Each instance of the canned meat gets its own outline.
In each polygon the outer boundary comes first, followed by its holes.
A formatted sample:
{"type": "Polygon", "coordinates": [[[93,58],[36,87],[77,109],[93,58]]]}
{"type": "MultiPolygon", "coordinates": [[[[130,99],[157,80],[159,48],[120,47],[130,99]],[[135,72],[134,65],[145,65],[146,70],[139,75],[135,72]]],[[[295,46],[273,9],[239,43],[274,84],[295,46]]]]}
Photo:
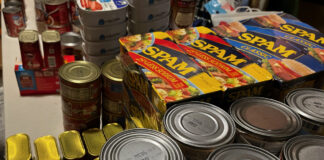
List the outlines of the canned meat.
{"type": "Polygon", "coordinates": [[[80,135],[78,131],[72,130],[71,131],[67,131],[60,134],[59,137],[60,146],[62,153],[64,159],[80,159],[85,157],[86,152],[80,135]]]}
{"type": "Polygon", "coordinates": [[[100,129],[96,128],[91,128],[93,129],[89,129],[83,132],[82,131],[82,136],[87,150],[90,157],[94,158],[99,156],[102,146],[104,145],[106,141],[105,137],[103,133],[100,129]]]}
{"type": "Polygon", "coordinates": [[[6,27],[8,35],[8,36],[13,37],[17,37],[19,36],[19,32],[25,29],[26,27],[26,26],[25,22],[23,18],[23,14],[21,8],[20,8],[13,6],[9,6],[2,9],[3,14],[6,27]]]}
{"type": "Polygon", "coordinates": [[[100,111],[101,99],[100,97],[96,99],[87,101],[73,101],[68,99],[64,97],[62,97],[62,110],[64,114],[70,117],[72,117],[76,119],[86,119],[100,116],[100,111]]]}
{"type": "Polygon", "coordinates": [[[71,22],[70,22],[68,6],[67,0],[45,0],[45,7],[47,16],[46,18],[46,22],[49,30],[50,29],[51,29],[59,31],[61,34],[66,32],[71,31],[71,22]]]}
{"type": "Polygon", "coordinates": [[[299,115],[293,111],[290,107],[278,101],[266,98],[260,97],[246,97],[248,98],[243,98],[236,101],[230,106],[229,112],[236,124],[238,133],[236,141],[240,143],[245,143],[257,146],[263,148],[276,155],[279,155],[281,149],[285,142],[292,137],[296,136],[301,129],[302,125],[302,121],[299,115]]]}
{"type": "Polygon", "coordinates": [[[127,130],[120,133],[114,136],[107,141],[103,147],[99,159],[102,160],[132,159],[163,160],[161,159],[168,160],[184,160],[183,155],[180,149],[176,142],[166,135],[157,131],[152,130],[148,129],[130,129],[132,130],[127,130]]]}
{"type": "Polygon", "coordinates": [[[292,91],[286,96],[285,101],[288,105],[302,117],[303,123],[303,131],[307,133],[315,134],[324,136],[324,91],[322,90],[311,88],[300,88],[302,89],[297,89],[292,91]]]}
{"type": "Polygon", "coordinates": [[[61,95],[66,98],[72,100],[81,101],[85,101],[92,100],[98,98],[101,94],[101,85],[100,76],[101,72],[99,67],[96,65],[90,62],[82,61],[76,61],[74,62],[68,63],[63,65],[59,70],[60,86],[61,91],[61,95]]]}
{"type": "Polygon", "coordinates": [[[208,103],[192,101],[193,102],[189,102],[177,104],[168,109],[168,110],[164,116],[163,121],[164,127],[167,134],[171,137],[176,140],[185,156],[189,160],[199,160],[206,159],[211,152],[217,147],[225,145],[233,142],[236,130],[235,124],[231,117],[225,111],[218,107],[208,103]]]}
{"type": "Polygon", "coordinates": [[[109,123],[102,128],[104,129],[102,129],[105,136],[106,140],[108,140],[113,136],[123,131],[123,130],[122,126],[117,123],[109,123]]]}
{"type": "Polygon", "coordinates": [[[121,101],[122,100],[120,96],[120,101],[113,101],[109,99],[109,98],[104,95],[103,94],[102,106],[103,110],[104,110],[111,113],[116,114],[122,114],[123,112],[123,105],[121,101]]]}
{"type": "Polygon", "coordinates": [[[107,98],[114,101],[118,101],[122,100],[123,82],[122,84],[123,79],[123,75],[122,68],[120,63],[117,59],[113,59],[109,61],[108,61],[104,64],[103,65],[101,69],[102,73],[103,84],[104,94],[107,98]]]}
{"type": "Polygon", "coordinates": [[[60,160],[60,155],[58,151],[58,148],[57,143],[55,137],[48,135],[49,136],[45,136],[37,138],[34,142],[35,149],[36,151],[36,155],[38,160],[50,160],[48,159],[55,160],[60,160]]]}
{"type": "Polygon", "coordinates": [[[80,34],[79,34],[72,32],[67,32],[61,35],[61,41],[62,55],[65,56],[74,56],[75,58],[75,60],[83,60],[82,45],[81,47],[82,42],[82,38],[81,38],[80,34]]]}
{"type": "Polygon", "coordinates": [[[19,33],[19,44],[21,53],[23,68],[27,70],[38,70],[42,68],[43,68],[43,61],[41,53],[39,44],[38,35],[37,31],[31,30],[25,30],[19,33]]]}
{"type": "Polygon", "coordinates": [[[25,23],[27,20],[27,18],[25,8],[24,2],[23,0],[19,1],[21,0],[7,0],[5,3],[5,7],[12,6],[19,8],[20,8],[23,14],[23,17],[25,23]]]}
{"type": "Polygon", "coordinates": [[[63,122],[64,128],[67,132],[69,130],[73,130],[82,131],[91,128],[99,128],[100,126],[100,114],[96,116],[90,118],[84,119],[77,119],[74,117],[72,117],[63,113],[63,122]]]}
{"type": "Polygon", "coordinates": [[[64,63],[63,58],[61,53],[60,34],[60,33],[54,30],[47,30],[42,33],[43,48],[44,56],[45,67],[48,68],[60,68],[64,63]]]}
{"type": "Polygon", "coordinates": [[[6,152],[7,152],[6,156],[6,160],[16,160],[18,159],[31,160],[32,158],[30,144],[30,140],[28,135],[23,133],[19,133],[11,136],[6,139],[6,152]]]}

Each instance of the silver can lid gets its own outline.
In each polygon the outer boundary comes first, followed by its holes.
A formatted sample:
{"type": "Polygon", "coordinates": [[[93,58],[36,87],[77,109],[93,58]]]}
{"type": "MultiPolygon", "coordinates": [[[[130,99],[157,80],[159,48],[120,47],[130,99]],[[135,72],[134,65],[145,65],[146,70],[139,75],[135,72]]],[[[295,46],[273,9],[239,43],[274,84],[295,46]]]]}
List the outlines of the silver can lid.
{"type": "Polygon", "coordinates": [[[79,34],[72,32],[67,32],[61,35],[61,45],[64,46],[70,47],[81,46],[82,40],[80,34],[79,34]]]}
{"type": "Polygon", "coordinates": [[[285,104],[275,100],[261,97],[246,97],[248,98],[243,98],[236,101],[231,105],[229,110],[230,114],[234,120],[237,125],[237,128],[241,129],[246,132],[255,134],[255,135],[272,139],[286,139],[297,134],[300,130],[302,126],[302,121],[299,115],[293,111],[290,107],[285,104]]]}
{"type": "Polygon", "coordinates": [[[291,108],[304,118],[308,119],[324,124],[324,91],[322,90],[311,88],[306,88],[302,89],[297,89],[291,92],[286,96],[285,101],[291,108]]]}
{"type": "Polygon", "coordinates": [[[279,160],[276,156],[269,152],[265,150],[255,146],[244,144],[230,144],[220,147],[218,147],[215,151],[210,154],[207,160],[279,160]]]}
{"type": "Polygon", "coordinates": [[[21,8],[14,6],[9,6],[5,7],[2,9],[3,13],[6,13],[13,14],[17,13],[21,11],[21,8]]]}
{"type": "Polygon", "coordinates": [[[100,160],[134,160],[139,159],[160,160],[184,160],[184,158],[180,148],[179,147],[176,142],[166,135],[160,132],[148,129],[142,129],[136,128],[138,129],[132,129],[121,132],[115,135],[106,142],[101,151],[100,160]]]}
{"type": "Polygon", "coordinates": [[[208,103],[192,101],[175,105],[166,112],[163,119],[164,126],[169,135],[178,141],[184,144],[195,147],[202,148],[214,148],[218,146],[230,143],[234,139],[236,129],[234,121],[231,118],[225,111],[218,107],[208,103]]]}
{"type": "Polygon", "coordinates": [[[304,135],[302,136],[298,136],[293,138],[286,142],[286,143],[283,147],[282,153],[283,152],[282,156],[283,156],[285,160],[323,160],[324,154],[324,137],[322,136],[308,135],[304,135]]]}

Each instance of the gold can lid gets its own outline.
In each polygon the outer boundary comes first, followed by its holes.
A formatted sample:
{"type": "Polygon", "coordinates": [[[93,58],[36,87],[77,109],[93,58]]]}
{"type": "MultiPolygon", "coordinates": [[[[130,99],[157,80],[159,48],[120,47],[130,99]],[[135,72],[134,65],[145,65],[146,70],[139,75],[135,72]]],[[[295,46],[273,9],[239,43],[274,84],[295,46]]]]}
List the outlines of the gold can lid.
{"type": "Polygon", "coordinates": [[[60,33],[58,31],[54,30],[47,30],[43,32],[42,33],[42,41],[47,43],[51,43],[60,42],[60,33]]]}
{"type": "Polygon", "coordinates": [[[23,133],[18,133],[20,134],[16,134],[7,138],[6,143],[6,152],[7,150],[6,156],[6,160],[26,160],[30,160],[31,158],[31,153],[29,136],[28,135],[23,133]]]}
{"type": "Polygon", "coordinates": [[[106,140],[103,133],[100,129],[96,128],[91,128],[93,129],[89,129],[83,132],[82,131],[82,136],[85,143],[85,145],[89,154],[92,156],[99,156],[101,151],[102,146],[105,144],[106,140]]]}
{"type": "Polygon", "coordinates": [[[84,61],[74,61],[76,62],[67,63],[60,67],[59,72],[59,76],[66,81],[73,83],[81,84],[91,82],[97,80],[100,76],[101,75],[100,68],[95,64],[90,62],[84,61]]]}
{"type": "Polygon", "coordinates": [[[103,132],[107,140],[111,138],[113,136],[123,131],[123,130],[122,126],[117,123],[110,123],[106,125],[103,128],[103,132]]]}
{"type": "Polygon", "coordinates": [[[19,37],[18,38],[20,42],[27,43],[33,43],[38,41],[38,32],[34,30],[24,30],[19,33],[19,37]]]}
{"type": "Polygon", "coordinates": [[[49,136],[45,136],[37,138],[34,142],[35,149],[36,151],[36,155],[38,159],[39,160],[60,160],[60,156],[58,150],[57,143],[55,137],[48,135],[49,136]]]}
{"type": "Polygon", "coordinates": [[[78,131],[72,130],[61,133],[59,136],[59,140],[62,152],[64,158],[69,159],[75,159],[84,157],[86,153],[81,137],[78,131]]]}
{"type": "Polygon", "coordinates": [[[103,64],[102,68],[102,72],[103,76],[107,77],[107,78],[112,80],[115,81],[121,82],[123,79],[123,75],[122,68],[120,62],[116,59],[114,59],[109,61],[104,64],[103,64]]]}

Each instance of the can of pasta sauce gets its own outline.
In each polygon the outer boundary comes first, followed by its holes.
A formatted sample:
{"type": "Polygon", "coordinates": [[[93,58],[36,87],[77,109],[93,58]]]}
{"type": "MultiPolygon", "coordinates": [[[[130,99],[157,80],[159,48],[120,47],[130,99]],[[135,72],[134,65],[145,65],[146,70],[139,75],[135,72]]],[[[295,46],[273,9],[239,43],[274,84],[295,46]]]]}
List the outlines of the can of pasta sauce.
{"type": "Polygon", "coordinates": [[[123,82],[123,75],[122,68],[120,62],[116,59],[112,59],[105,63],[102,67],[103,86],[104,91],[103,92],[105,96],[109,99],[113,101],[118,101],[122,100],[121,97],[122,97],[123,85],[122,80],[123,82]]]}
{"type": "Polygon", "coordinates": [[[45,67],[48,68],[57,68],[57,69],[63,65],[64,63],[63,58],[61,54],[60,34],[60,33],[54,30],[47,30],[42,33],[43,48],[44,56],[45,67]]]}
{"type": "Polygon", "coordinates": [[[60,87],[61,95],[62,96],[66,98],[71,100],[82,101],[87,101],[95,99],[101,96],[101,81],[100,77],[101,73],[100,68],[96,65],[90,62],[84,61],[77,61],[69,63],[63,65],[59,70],[60,87]]]}
{"type": "Polygon", "coordinates": [[[24,30],[19,33],[19,43],[21,55],[22,60],[23,68],[27,70],[38,70],[42,68],[43,68],[43,61],[40,49],[38,37],[38,32],[33,30],[24,30]]]}
{"type": "Polygon", "coordinates": [[[26,27],[26,25],[23,16],[22,9],[17,7],[11,6],[9,6],[2,9],[3,14],[6,27],[8,35],[8,36],[13,37],[18,37],[20,31],[24,30],[26,27]]]}
{"type": "Polygon", "coordinates": [[[302,89],[297,89],[290,92],[285,98],[285,102],[295,111],[300,115],[303,121],[303,133],[306,134],[312,134],[323,135],[324,137],[324,91],[319,89],[309,88],[300,88],[302,89]]]}
{"type": "Polygon", "coordinates": [[[69,15],[68,4],[67,0],[45,0],[45,7],[47,15],[46,20],[46,24],[47,22],[48,29],[51,29],[59,31],[61,34],[66,32],[71,31],[71,25],[69,15]]]}
{"type": "Polygon", "coordinates": [[[71,57],[72,57],[76,60],[82,60],[83,58],[82,44],[82,40],[81,35],[73,32],[67,32],[61,35],[61,42],[62,54],[64,58],[71,57]]]}

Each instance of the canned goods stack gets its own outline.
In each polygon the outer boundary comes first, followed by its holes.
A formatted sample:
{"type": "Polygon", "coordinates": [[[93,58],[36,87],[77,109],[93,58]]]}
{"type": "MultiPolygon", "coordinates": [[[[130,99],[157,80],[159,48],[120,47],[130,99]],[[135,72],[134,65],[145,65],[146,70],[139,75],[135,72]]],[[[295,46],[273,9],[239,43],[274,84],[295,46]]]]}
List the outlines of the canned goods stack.
{"type": "Polygon", "coordinates": [[[112,59],[112,60],[107,61],[102,67],[103,90],[102,99],[102,123],[105,124],[110,123],[117,122],[123,125],[125,121],[124,118],[122,102],[123,82],[123,75],[121,66],[120,62],[116,59],[112,59]]]}
{"type": "Polygon", "coordinates": [[[83,48],[86,56],[86,60],[94,63],[100,66],[106,61],[112,59],[117,55],[118,55],[120,50],[118,40],[121,37],[127,35],[126,24],[126,15],[128,3],[126,0],[97,1],[95,0],[77,0],[78,10],[80,15],[81,29],[81,33],[83,40],[83,48]]]}
{"type": "Polygon", "coordinates": [[[139,34],[151,32],[156,31],[164,31],[168,30],[169,26],[169,19],[171,3],[170,0],[129,0],[130,6],[129,5],[128,19],[129,17],[128,26],[128,30],[130,34],[139,34]]]}
{"type": "Polygon", "coordinates": [[[100,116],[101,94],[101,89],[100,68],[96,65],[90,62],[82,61],[76,61],[74,62],[68,63],[62,66],[59,70],[60,86],[62,101],[63,121],[65,130],[76,130],[81,131],[90,128],[100,128],[100,116]]]}
{"type": "Polygon", "coordinates": [[[71,23],[69,15],[68,4],[68,0],[45,0],[46,19],[47,29],[54,30],[55,30],[63,34],[63,33],[71,31],[71,23]]]}

